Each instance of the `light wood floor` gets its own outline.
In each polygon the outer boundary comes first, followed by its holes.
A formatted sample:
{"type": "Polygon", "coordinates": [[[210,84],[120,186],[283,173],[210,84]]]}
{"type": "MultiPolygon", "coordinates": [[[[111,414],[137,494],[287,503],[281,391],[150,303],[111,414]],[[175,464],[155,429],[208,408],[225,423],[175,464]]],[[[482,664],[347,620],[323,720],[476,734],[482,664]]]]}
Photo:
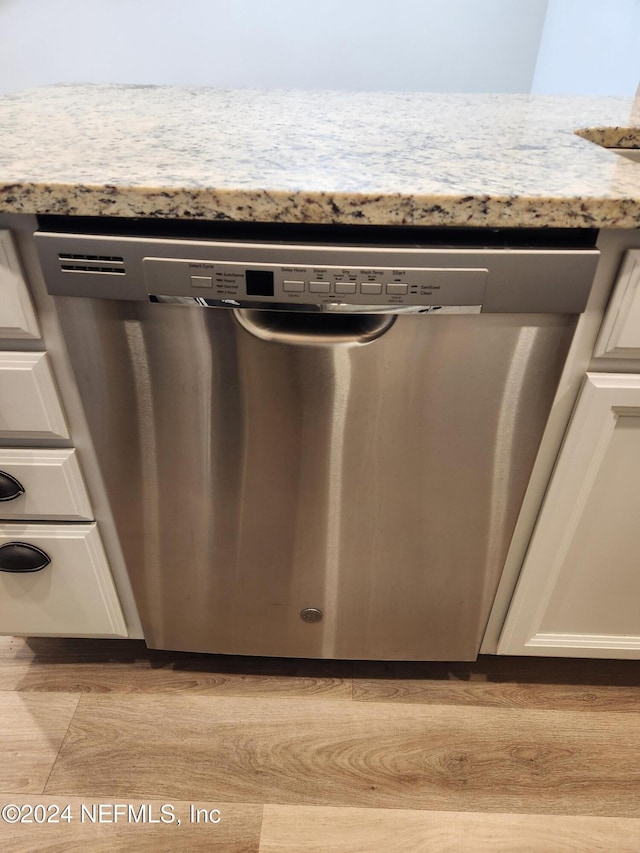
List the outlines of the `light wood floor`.
{"type": "Polygon", "coordinates": [[[483,658],[473,664],[391,664],[266,660],[148,651],[140,642],[0,638],[0,807],[33,819],[55,818],[67,804],[70,823],[0,823],[0,851],[251,851],[261,853],[350,853],[449,851],[608,851],[640,851],[640,662],[483,658]]]}

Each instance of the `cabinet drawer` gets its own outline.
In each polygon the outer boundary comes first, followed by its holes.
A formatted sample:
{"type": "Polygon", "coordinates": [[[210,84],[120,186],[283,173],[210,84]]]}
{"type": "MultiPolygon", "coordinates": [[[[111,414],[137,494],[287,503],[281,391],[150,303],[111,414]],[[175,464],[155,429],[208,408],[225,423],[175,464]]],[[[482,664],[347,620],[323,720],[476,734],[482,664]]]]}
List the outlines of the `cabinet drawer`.
{"type": "Polygon", "coordinates": [[[22,274],[17,254],[15,250],[10,232],[6,230],[0,230],[0,339],[36,339],[40,337],[38,325],[28,289],[22,274]]]}
{"type": "Polygon", "coordinates": [[[91,521],[93,517],[91,507],[74,449],[0,449],[0,519],[19,520],[58,520],[91,521]],[[24,492],[13,499],[10,495],[18,492],[20,485],[24,492]],[[17,487],[9,477],[18,482],[17,487]]]}
{"type": "MultiPolygon", "coordinates": [[[[50,563],[40,571],[18,572],[0,571],[0,634],[68,636],[127,636],[126,627],[115,588],[96,524],[39,525],[0,524],[0,546],[12,543],[26,543],[42,550],[50,559],[50,563]]],[[[9,563],[9,555],[0,548],[0,564],[9,563]]]]}
{"type": "Polygon", "coordinates": [[[613,293],[596,345],[594,353],[596,357],[607,358],[623,358],[640,359],[640,250],[628,250],[616,282],[613,293]]]}
{"type": "Polygon", "coordinates": [[[2,352],[0,356],[0,438],[69,438],[69,434],[58,397],[53,377],[46,353],[38,353],[2,352]]]}

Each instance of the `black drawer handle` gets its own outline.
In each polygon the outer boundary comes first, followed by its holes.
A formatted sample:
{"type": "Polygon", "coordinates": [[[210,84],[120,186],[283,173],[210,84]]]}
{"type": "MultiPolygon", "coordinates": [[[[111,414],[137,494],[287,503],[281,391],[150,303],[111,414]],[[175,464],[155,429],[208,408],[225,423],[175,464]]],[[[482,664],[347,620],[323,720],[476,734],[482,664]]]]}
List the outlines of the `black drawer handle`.
{"type": "Polygon", "coordinates": [[[16,542],[9,542],[0,546],[0,571],[15,573],[37,572],[45,568],[51,562],[51,558],[43,551],[37,547],[28,543],[16,542]]]}
{"type": "Polygon", "coordinates": [[[0,501],[8,501],[16,499],[25,493],[25,490],[21,483],[13,476],[3,471],[0,471],[0,501]]]}

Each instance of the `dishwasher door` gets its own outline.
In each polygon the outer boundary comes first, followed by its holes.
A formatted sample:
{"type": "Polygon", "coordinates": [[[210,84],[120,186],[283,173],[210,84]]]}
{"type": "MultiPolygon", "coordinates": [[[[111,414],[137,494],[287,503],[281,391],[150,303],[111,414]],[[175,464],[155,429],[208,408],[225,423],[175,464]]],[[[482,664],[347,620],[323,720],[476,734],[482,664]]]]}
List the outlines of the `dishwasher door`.
{"type": "Polygon", "coordinates": [[[576,314],[400,315],[394,318],[294,314],[94,299],[55,298],[109,495],[149,646],[218,653],[347,659],[468,660],[476,657],[541,436],[576,323],[576,314]]]}

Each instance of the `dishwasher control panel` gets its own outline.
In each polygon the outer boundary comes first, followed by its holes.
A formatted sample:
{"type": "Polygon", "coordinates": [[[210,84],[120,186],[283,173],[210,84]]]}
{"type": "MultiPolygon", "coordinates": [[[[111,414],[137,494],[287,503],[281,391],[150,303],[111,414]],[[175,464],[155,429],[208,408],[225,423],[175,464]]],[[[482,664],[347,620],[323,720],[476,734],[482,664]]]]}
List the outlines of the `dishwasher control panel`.
{"type": "Polygon", "coordinates": [[[247,265],[239,263],[157,258],[146,258],[142,261],[148,291],[156,296],[194,296],[200,299],[244,303],[277,303],[283,305],[295,305],[332,303],[359,306],[436,306],[440,309],[449,308],[466,309],[471,313],[479,312],[482,306],[488,273],[486,268],[446,268],[430,267],[414,268],[335,266],[313,266],[266,264],[247,265]]]}
{"type": "Polygon", "coordinates": [[[246,307],[336,312],[505,313],[579,313],[585,308],[599,255],[598,249],[445,246],[303,243],[267,240],[253,242],[42,231],[34,236],[49,294],[59,296],[172,303],[210,307],[246,307]]]}

